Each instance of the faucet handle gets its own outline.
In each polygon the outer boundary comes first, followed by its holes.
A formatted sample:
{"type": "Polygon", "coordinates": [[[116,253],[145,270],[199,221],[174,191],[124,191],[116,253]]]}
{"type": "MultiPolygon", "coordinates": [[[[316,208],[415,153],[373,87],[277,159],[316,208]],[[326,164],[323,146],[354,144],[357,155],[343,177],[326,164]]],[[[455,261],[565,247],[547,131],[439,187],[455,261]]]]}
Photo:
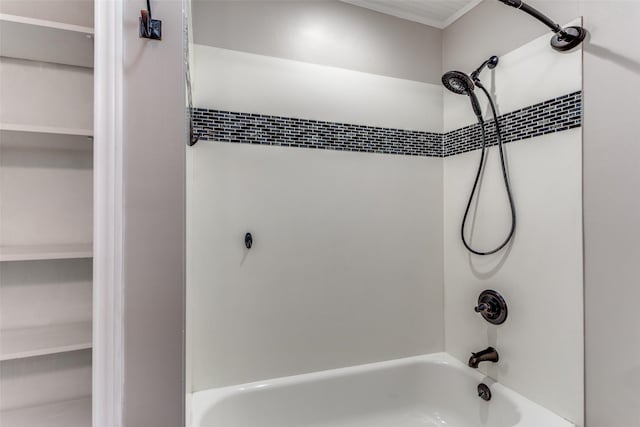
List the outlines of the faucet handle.
{"type": "Polygon", "coordinates": [[[474,309],[476,313],[481,313],[486,314],[490,316],[494,314],[495,312],[494,308],[488,303],[479,303],[474,309]]]}
{"type": "Polygon", "coordinates": [[[499,325],[505,322],[508,312],[506,303],[503,297],[497,292],[493,290],[485,290],[478,296],[477,305],[474,309],[476,313],[480,313],[485,320],[494,325],[499,325]]]}

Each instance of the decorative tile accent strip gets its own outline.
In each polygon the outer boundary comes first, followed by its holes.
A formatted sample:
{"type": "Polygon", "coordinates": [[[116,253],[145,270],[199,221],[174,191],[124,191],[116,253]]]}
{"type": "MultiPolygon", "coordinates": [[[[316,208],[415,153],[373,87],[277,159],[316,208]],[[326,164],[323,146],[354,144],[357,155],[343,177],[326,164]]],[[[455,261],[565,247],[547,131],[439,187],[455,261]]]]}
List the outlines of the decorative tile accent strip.
{"type": "Polygon", "coordinates": [[[336,150],[349,151],[438,157],[442,156],[442,134],[436,133],[385,128],[302,119],[202,109],[196,108],[194,112],[194,122],[195,132],[204,140],[213,140],[225,142],[336,150]]]}
{"type": "MultiPolygon", "coordinates": [[[[527,139],[580,127],[582,119],[582,91],[568,94],[499,116],[503,142],[505,143],[527,139]]],[[[463,153],[481,148],[482,144],[480,127],[476,123],[444,134],[444,157],[463,153]]],[[[489,120],[484,123],[487,134],[487,145],[492,146],[497,144],[495,131],[494,120],[489,120]]]]}
{"type": "MultiPolygon", "coordinates": [[[[193,113],[194,131],[203,140],[212,140],[223,142],[363,152],[436,157],[447,157],[481,148],[481,132],[477,123],[444,134],[329,122],[312,120],[194,108],[193,113]]],[[[504,143],[522,140],[579,127],[581,126],[582,106],[582,92],[578,91],[505,114],[499,117],[504,143]]],[[[485,123],[489,147],[497,144],[493,119],[485,123]]]]}

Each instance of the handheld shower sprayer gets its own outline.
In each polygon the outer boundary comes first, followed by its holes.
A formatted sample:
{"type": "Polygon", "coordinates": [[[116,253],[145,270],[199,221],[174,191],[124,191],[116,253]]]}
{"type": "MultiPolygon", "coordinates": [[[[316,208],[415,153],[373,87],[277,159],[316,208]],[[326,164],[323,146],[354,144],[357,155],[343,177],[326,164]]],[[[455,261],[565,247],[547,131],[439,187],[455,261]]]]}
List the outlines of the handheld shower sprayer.
{"type": "Polygon", "coordinates": [[[472,108],[478,120],[481,129],[482,141],[482,146],[479,165],[476,174],[474,183],[464,213],[461,228],[461,238],[464,245],[471,253],[478,255],[488,255],[496,253],[505,247],[510,242],[514,235],[516,226],[516,217],[515,206],[508,177],[500,127],[496,109],[490,94],[479,79],[479,75],[485,67],[492,69],[498,65],[499,60],[497,56],[493,56],[483,62],[470,76],[460,71],[448,71],[442,77],[442,82],[446,88],[454,93],[469,96],[472,108]],[[488,99],[494,120],[504,183],[511,210],[511,226],[507,237],[501,244],[492,250],[480,251],[472,248],[465,235],[465,229],[472,202],[478,189],[480,180],[485,163],[487,139],[484,121],[479,102],[475,92],[475,87],[479,87],[488,99]]]}
{"type": "Polygon", "coordinates": [[[523,11],[537,19],[550,28],[555,34],[552,38],[550,44],[555,50],[562,51],[567,51],[572,49],[579,45],[585,38],[587,34],[587,30],[579,26],[572,26],[563,28],[539,11],[521,0],[497,0],[507,5],[523,11]]]}
{"type": "Polygon", "coordinates": [[[483,122],[482,114],[478,99],[473,88],[475,87],[473,80],[465,73],[458,71],[451,71],[446,73],[442,77],[442,82],[446,88],[455,93],[469,96],[472,107],[475,114],[479,121],[483,122]]]}
{"type": "Polygon", "coordinates": [[[473,72],[470,76],[463,72],[459,71],[452,71],[445,73],[442,77],[442,82],[447,89],[457,94],[463,94],[469,96],[472,107],[473,110],[480,123],[483,123],[482,113],[478,99],[475,93],[475,86],[479,81],[479,76],[482,70],[486,67],[492,69],[496,67],[499,61],[498,56],[492,56],[473,72]]]}

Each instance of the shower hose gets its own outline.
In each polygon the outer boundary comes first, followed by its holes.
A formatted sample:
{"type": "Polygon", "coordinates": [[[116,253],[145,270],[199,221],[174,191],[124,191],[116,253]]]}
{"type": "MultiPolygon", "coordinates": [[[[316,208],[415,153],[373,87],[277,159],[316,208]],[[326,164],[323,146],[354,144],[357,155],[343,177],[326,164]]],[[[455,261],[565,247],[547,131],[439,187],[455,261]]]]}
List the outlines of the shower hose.
{"type": "Polygon", "coordinates": [[[465,228],[470,209],[482,175],[485,163],[487,144],[486,132],[483,119],[479,118],[479,124],[481,128],[482,140],[482,144],[480,160],[471,193],[468,200],[464,214],[461,227],[461,236],[464,246],[472,253],[476,255],[491,255],[501,250],[510,242],[514,235],[516,227],[516,215],[515,206],[509,180],[503,147],[502,137],[496,109],[492,98],[482,83],[476,80],[475,84],[484,92],[489,101],[493,116],[495,126],[500,159],[504,183],[510,207],[511,215],[511,225],[509,233],[505,240],[499,246],[492,250],[488,251],[481,251],[474,249],[466,239],[465,234],[465,228]]]}

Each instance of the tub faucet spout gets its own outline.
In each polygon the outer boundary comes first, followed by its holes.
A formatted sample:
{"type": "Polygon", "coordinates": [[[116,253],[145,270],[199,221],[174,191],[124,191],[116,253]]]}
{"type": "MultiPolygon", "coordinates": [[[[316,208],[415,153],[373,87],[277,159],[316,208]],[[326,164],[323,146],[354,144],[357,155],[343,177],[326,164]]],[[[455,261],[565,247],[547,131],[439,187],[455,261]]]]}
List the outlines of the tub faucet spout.
{"type": "Polygon", "coordinates": [[[473,353],[468,362],[468,366],[475,369],[479,367],[479,363],[484,362],[490,362],[497,363],[499,360],[499,356],[497,351],[492,347],[488,347],[488,348],[477,353],[473,353]]]}

